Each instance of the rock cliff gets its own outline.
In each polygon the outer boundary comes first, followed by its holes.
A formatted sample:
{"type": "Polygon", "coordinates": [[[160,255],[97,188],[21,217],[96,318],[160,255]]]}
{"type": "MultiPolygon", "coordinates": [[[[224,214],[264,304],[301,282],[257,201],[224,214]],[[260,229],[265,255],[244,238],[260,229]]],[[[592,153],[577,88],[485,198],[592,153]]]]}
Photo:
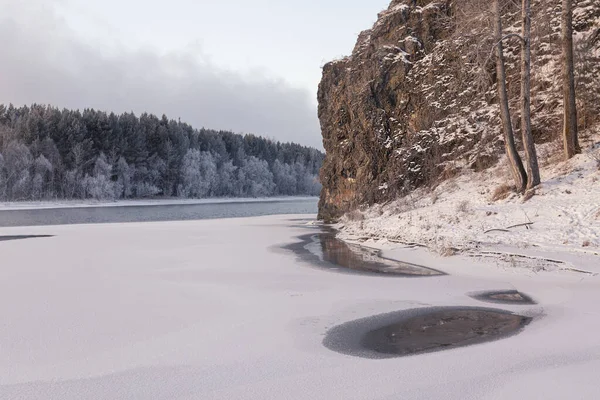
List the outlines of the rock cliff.
{"type": "MultiPolygon", "coordinates": [[[[388,9],[381,13],[372,29],[362,32],[351,55],[324,65],[318,96],[320,119],[326,156],[321,174],[322,188],[319,217],[328,222],[357,207],[383,202],[408,193],[415,188],[455,175],[465,168],[480,170],[495,164],[503,150],[496,97],[494,59],[491,55],[493,40],[488,22],[489,10],[477,6],[478,0],[393,0],[388,9]]],[[[533,120],[535,137],[538,142],[554,139],[560,134],[562,107],[560,72],[560,2],[533,1],[533,120]]],[[[594,0],[580,0],[575,8],[575,29],[577,34],[578,84],[582,128],[596,122],[600,104],[600,85],[597,78],[600,74],[600,3],[594,0]]],[[[518,95],[518,42],[507,47],[509,89],[514,99],[518,95]]],[[[518,29],[519,9],[509,4],[505,16],[507,33],[518,29]]]]}

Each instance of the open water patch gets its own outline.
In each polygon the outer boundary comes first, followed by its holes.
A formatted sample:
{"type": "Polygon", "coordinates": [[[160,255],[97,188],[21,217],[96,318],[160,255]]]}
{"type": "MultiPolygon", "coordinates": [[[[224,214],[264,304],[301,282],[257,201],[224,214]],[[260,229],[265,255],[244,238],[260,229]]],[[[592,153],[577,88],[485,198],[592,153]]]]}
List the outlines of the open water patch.
{"type": "Polygon", "coordinates": [[[21,240],[30,239],[43,238],[47,238],[54,237],[51,235],[10,235],[6,236],[0,236],[0,242],[4,241],[21,240]]]}
{"type": "Polygon", "coordinates": [[[519,333],[532,321],[531,317],[514,314],[503,310],[467,307],[442,307],[414,309],[379,315],[345,323],[333,328],[327,332],[323,345],[333,351],[352,356],[373,359],[386,359],[453,349],[503,339],[519,333]]]}
{"type": "Polygon", "coordinates": [[[515,290],[508,290],[504,291],[493,291],[474,293],[469,296],[483,302],[502,304],[513,305],[533,305],[537,304],[532,298],[527,295],[515,290]]]}
{"type": "Polygon", "coordinates": [[[319,267],[341,273],[352,273],[370,275],[405,277],[428,277],[446,275],[443,272],[415,264],[384,258],[379,250],[367,248],[362,246],[350,244],[336,238],[334,232],[324,231],[322,229],[318,232],[299,237],[300,242],[285,246],[284,248],[293,252],[302,260],[319,267]]]}

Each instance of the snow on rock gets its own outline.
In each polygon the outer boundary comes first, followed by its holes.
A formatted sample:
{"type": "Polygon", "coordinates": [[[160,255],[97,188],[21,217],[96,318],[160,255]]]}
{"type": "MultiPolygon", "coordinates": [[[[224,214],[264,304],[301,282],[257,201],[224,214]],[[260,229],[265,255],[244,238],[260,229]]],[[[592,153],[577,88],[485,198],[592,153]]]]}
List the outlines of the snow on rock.
{"type": "MultiPolygon", "coordinates": [[[[348,240],[384,240],[403,243],[418,243],[440,253],[450,255],[460,251],[476,255],[495,253],[500,257],[515,262],[509,255],[532,255],[534,260],[546,257],[566,261],[558,267],[600,271],[600,145],[587,145],[585,152],[566,162],[556,161],[545,166],[542,170],[542,184],[531,199],[526,200],[503,187],[511,181],[504,159],[497,167],[480,172],[465,170],[457,177],[444,182],[434,189],[419,189],[408,196],[384,205],[375,205],[363,211],[358,218],[356,212],[345,216],[338,225],[341,238],[348,240]],[[569,255],[588,256],[583,264],[569,259],[569,255]],[[494,200],[494,195],[501,197],[505,191],[509,198],[494,200]],[[594,260],[595,265],[589,265],[589,260],[594,260]]],[[[554,144],[539,146],[540,155],[555,151],[554,144]]],[[[596,134],[585,139],[586,143],[600,143],[600,135],[596,134]]],[[[540,263],[531,262],[531,267],[536,268],[540,263]]],[[[560,154],[548,157],[555,160],[560,154]]],[[[546,263],[545,267],[552,267],[553,263],[546,263]]]]}
{"type": "MultiPolygon", "coordinates": [[[[319,113],[326,152],[321,178],[324,188],[321,193],[320,218],[332,222],[343,214],[365,204],[382,203],[407,194],[414,189],[455,174],[455,163],[464,163],[471,170],[479,171],[493,166],[504,152],[495,81],[494,42],[484,10],[471,7],[468,2],[393,0],[388,9],[381,13],[372,29],[361,33],[353,53],[341,62],[325,64],[319,91],[319,113]],[[385,192],[377,189],[385,182],[389,186],[385,192]]],[[[558,139],[563,116],[561,72],[560,19],[560,4],[539,0],[532,0],[533,21],[532,62],[532,115],[533,133],[538,144],[558,139]]],[[[600,1],[582,0],[573,5],[575,15],[577,87],[580,121],[588,128],[599,123],[600,103],[600,1]]],[[[508,41],[506,45],[507,73],[514,121],[519,121],[518,105],[520,70],[519,41],[508,41]]],[[[504,9],[505,32],[520,32],[520,5],[509,2],[504,9]]]]}

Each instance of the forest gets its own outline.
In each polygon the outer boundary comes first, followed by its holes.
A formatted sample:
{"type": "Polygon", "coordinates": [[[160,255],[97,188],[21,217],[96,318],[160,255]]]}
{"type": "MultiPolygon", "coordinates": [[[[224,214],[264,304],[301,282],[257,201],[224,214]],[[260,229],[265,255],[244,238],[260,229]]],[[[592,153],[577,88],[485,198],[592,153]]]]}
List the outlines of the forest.
{"type": "Polygon", "coordinates": [[[66,199],[88,199],[107,200],[161,197],[198,198],[221,197],[252,197],[318,195],[322,187],[317,178],[325,154],[316,149],[292,143],[282,143],[250,134],[245,135],[207,129],[195,129],[186,123],[145,113],[138,116],[132,113],[117,114],[88,109],[82,111],[62,110],[51,106],[37,105],[18,107],[11,105],[0,105],[0,200],[10,201],[66,199]]]}

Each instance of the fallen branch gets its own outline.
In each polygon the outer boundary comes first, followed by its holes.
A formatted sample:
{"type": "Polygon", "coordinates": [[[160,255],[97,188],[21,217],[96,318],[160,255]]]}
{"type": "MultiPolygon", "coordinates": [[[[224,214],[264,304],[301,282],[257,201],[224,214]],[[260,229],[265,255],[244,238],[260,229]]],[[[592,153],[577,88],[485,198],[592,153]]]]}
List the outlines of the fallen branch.
{"type": "Polygon", "coordinates": [[[552,259],[542,257],[522,255],[523,254],[508,253],[493,251],[487,251],[479,251],[476,253],[468,254],[469,256],[474,257],[497,256],[506,256],[518,258],[531,260],[542,261],[554,264],[559,264],[561,265],[566,263],[563,261],[552,259]]]}
{"type": "Polygon", "coordinates": [[[524,226],[530,229],[531,225],[535,224],[532,222],[527,222],[529,223],[525,223],[513,225],[506,228],[496,228],[484,231],[484,235],[485,234],[493,232],[511,232],[508,230],[515,228],[524,226]]]}
{"type": "Polygon", "coordinates": [[[599,274],[594,272],[579,269],[575,268],[571,268],[565,267],[566,268],[561,268],[562,270],[579,273],[585,274],[593,276],[597,276],[599,274]]]}
{"type": "Polygon", "coordinates": [[[485,234],[493,232],[509,232],[509,230],[505,229],[495,228],[497,229],[491,229],[483,232],[485,233],[485,234]]]}
{"type": "Polygon", "coordinates": [[[506,229],[510,229],[520,227],[525,226],[529,229],[530,226],[534,224],[533,222],[529,222],[527,223],[519,224],[507,227],[506,229]]]}
{"type": "Polygon", "coordinates": [[[422,244],[414,242],[408,242],[392,239],[388,239],[389,242],[399,244],[406,245],[404,246],[411,247],[428,248],[429,246],[422,244]]]}

